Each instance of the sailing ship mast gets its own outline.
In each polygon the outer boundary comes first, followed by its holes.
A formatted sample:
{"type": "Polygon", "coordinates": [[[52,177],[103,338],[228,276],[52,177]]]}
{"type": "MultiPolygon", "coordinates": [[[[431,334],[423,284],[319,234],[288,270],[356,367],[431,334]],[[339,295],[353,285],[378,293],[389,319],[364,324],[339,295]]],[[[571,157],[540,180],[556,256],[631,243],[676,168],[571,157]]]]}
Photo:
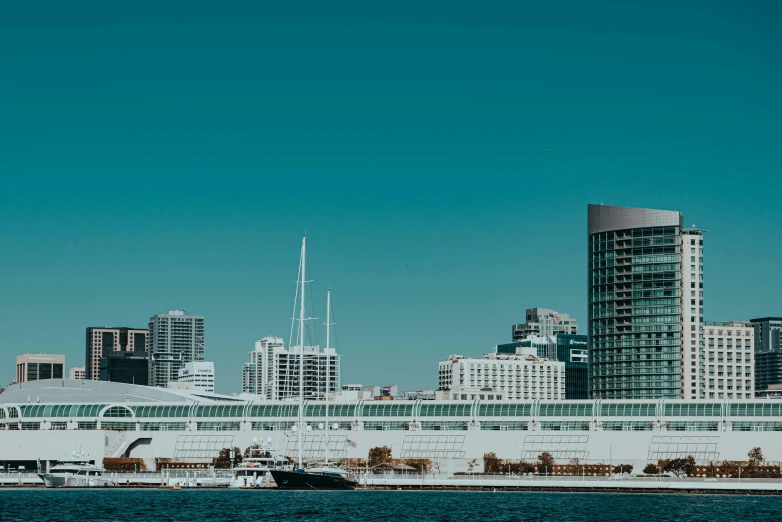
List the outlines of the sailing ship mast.
{"type": "Polygon", "coordinates": [[[330,288],[327,293],[326,332],[326,345],[325,349],[326,357],[326,367],[325,416],[326,439],[325,458],[325,466],[328,466],[329,458],[329,419],[328,415],[329,411],[329,402],[330,380],[331,375],[330,366],[330,327],[332,326],[331,321],[331,303],[330,288]]]}
{"type": "Polygon", "coordinates": [[[299,385],[298,440],[298,448],[299,452],[298,459],[298,465],[299,469],[303,469],[302,454],[303,456],[303,437],[302,433],[303,429],[304,385],[303,371],[304,361],[304,331],[305,311],[305,293],[306,255],[306,234],[302,240],[300,283],[300,301],[299,324],[299,385]]]}

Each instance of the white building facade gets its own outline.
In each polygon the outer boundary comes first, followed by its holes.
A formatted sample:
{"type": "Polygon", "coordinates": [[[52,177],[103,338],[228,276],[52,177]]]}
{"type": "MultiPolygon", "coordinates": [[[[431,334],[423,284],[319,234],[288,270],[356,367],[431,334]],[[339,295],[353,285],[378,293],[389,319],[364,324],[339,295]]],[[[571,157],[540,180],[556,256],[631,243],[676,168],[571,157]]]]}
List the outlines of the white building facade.
{"type": "Polygon", "coordinates": [[[490,353],[480,359],[468,358],[458,355],[451,355],[448,360],[439,363],[439,391],[461,390],[458,399],[471,400],[489,400],[488,395],[500,395],[503,400],[530,400],[534,399],[565,400],[565,362],[540,359],[531,353],[536,349],[532,348],[526,352],[515,354],[490,353]]]}
{"type": "Polygon", "coordinates": [[[703,328],[703,231],[692,228],[682,230],[680,237],[681,294],[680,301],[681,312],[680,355],[681,381],[681,399],[707,399],[706,391],[705,358],[703,328]]]}
{"type": "Polygon", "coordinates": [[[257,341],[254,352],[250,352],[249,361],[243,365],[242,386],[244,392],[258,395],[268,400],[280,400],[300,397],[300,363],[303,353],[304,369],[303,375],[304,397],[310,399],[323,399],[327,393],[332,396],[340,391],[340,357],[333,348],[322,349],[318,346],[294,346],[290,350],[286,349],[281,338],[269,336],[257,341]]]}
{"type": "Polygon", "coordinates": [[[274,379],[274,354],[277,352],[284,352],[284,342],[282,338],[271,336],[267,336],[255,342],[255,349],[249,353],[249,361],[243,365],[242,374],[242,391],[245,393],[260,395],[266,398],[271,398],[271,384],[274,379]]]}
{"type": "Polygon", "coordinates": [[[149,373],[148,386],[165,387],[169,381],[178,381],[179,371],[186,363],[204,361],[204,346],[205,324],[204,317],[190,315],[181,310],[171,310],[164,314],[159,314],[150,318],[147,344],[149,355],[149,373]]]}
{"type": "Polygon", "coordinates": [[[754,369],[754,326],[748,322],[733,321],[735,322],[706,322],[703,329],[705,339],[708,371],[705,378],[704,393],[707,399],[754,399],[755,382],[754,369]]]}
{"type": "Polygon", "coordinates": [[[178,383],[192,383],[192,389],[214,394],[215,376],[215,368],[213,362],[208,362],[200,361],[187,363],[178,371],[178,383]]]}
{"type": "Polygon", "coordinates": [[[85,366],[76,367],[70,368],[69,373],[69,377],[72,379],[82,380],[86,379],[86,370],[85,366]]]}

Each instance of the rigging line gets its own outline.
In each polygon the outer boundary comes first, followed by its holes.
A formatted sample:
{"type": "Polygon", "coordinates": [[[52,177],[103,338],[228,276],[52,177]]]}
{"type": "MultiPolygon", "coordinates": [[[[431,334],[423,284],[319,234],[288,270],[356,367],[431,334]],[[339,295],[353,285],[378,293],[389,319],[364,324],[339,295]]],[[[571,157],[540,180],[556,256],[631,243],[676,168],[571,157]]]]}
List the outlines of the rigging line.
{"type": "Polygon", "coordinates": [[[296,287],[291,315],[291,324],[289,338],[289,350],[292,345],[294,325],[296,322],[296,307],[298,303],[299,291],[299,286],[301,277],[302,260],[300,256],[299,264],[297,272],[296,287]]]}
{"type": "MultiPolygon", "coordinates": [[[[298,303],[299,289],[299,282],[301,279],[302,260],[301,255],[297,271],[296,287],[291,315],[291,323],[289,336],[288,351],[290,354],[293,343],[293,338],[294,326],[296,322],[296,307],[298,303]]],[[[287,362],[283,380],[283,389],[282,398],[287,398],[291,392],[292,387],[290,370],[292,363],[292,357],[291,355],[286,358],[287,362]]]]}
{"type": "MultiPolygon", "coordinates": [[[[334,311],[333,297],[331,300],[330,314],[331,334],[334,340],[332,347],[336,357],[339,353],[338,346],[339,346],[336,325],[337,327],[336,317],[334,311]]],[[[339,388],[340,390],[340,382],[338,382],[337,377],[336,369],[341,366],[335,359],[335,373],[334,392],[336,393],[339,388]]],[[[339,375],[339,380],[341,380],[341,375],[339,375]]]]}

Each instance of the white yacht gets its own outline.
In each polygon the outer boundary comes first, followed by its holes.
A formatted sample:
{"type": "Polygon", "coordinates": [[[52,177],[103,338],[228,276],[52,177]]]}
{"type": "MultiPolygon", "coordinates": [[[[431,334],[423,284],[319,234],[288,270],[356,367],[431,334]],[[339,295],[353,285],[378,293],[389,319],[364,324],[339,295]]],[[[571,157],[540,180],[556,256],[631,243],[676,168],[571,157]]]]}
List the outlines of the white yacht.
{"type": "Polygon", "coordinates": [[[52,488],[57,487],[106,487],[115,485],[113,481],[107,478],[103,477],[105,470],[102,468],[82,459],[76,460],[68,460],[60,461],[50,469],[48,473],[38,473],[39,477],[44,481],[46,487],[52,488]]]}
{"type": "Polygon", "coordinates": [[[233,468],[233,478],[230,484],[229,488],[253,488],[272,487],[273,480],[269,472],[272,470],[283,469],[290,466],[286,458],[276,453],[271,447],[271,439],[257,447],[250,448],[250,455],[241,463],[233,468]]]}

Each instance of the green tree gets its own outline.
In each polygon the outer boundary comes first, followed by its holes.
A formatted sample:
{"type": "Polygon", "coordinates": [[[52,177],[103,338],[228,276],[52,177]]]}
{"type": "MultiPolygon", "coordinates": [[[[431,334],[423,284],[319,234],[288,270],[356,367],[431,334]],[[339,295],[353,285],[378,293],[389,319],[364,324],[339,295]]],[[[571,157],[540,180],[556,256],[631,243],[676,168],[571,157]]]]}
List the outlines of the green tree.
{"type": "Polygon", "coordinates": [[[390,447],[386,446],[376,447],[370,449],[368,454],[369,466],[372,467],[390,461],[392,457],[392,451],[390,447]]]}
{"type": "Polygon", "coordinates": [[[649,475],[655,475],[659,473],[659,470],[657,466],[649,462],[643,470],[643,473],[649,475]]]}
{"type": "Polygon", "coordinates": [[[548,452],[542,452],[538,457],[538,472],[550,473],[553,471],[553,467],[555,463],[554,457],[548,452]]]}
{"type": "Polygon", "coordinates": [[[494,452],[485,453],[483,457],[484,465],[484,473],[500,473],[502,470],[503,461],[498,458],[494,452]]]}
{"type": "Polygon", "coordinates": [[[627,474],[631,473],[634,467],[633,465],[627,464],[621,464],[614,467],[613,472],[615,474],[627,474]]]}
{"type": "Polygon", "coordinates": [[[684,458],[670,460],[667,465],[663,469],[664,472],[670,472],[677,476],[692,475],[695,467],[695,459],[691,455],[684,458]]]}
{"type": "Polygon", "coordinates": [[[750,466],[754,466],[764,462],[764,457],[762,451],[760,447],[753,447],[748,453],[749,462],[750,466]]]}
{"type": "Polygon", "coordinates": [[[468,472],[472,473],[473,471],[474,473],[475,468],[478,464],[478,463],[477,459],[473,459],[469,461],[467,466],[468,468],[468,472]]]}
{"type": "Polygon", "coordinates": [[[237,464],[242,462],[242,452],[238,447],[233,447],[234,456],[233,463],[231,457],[232,448],[224,448],[220,450],[217,457],[213,460],[213,464],[216,469],[228,469],[237,464]]]}

